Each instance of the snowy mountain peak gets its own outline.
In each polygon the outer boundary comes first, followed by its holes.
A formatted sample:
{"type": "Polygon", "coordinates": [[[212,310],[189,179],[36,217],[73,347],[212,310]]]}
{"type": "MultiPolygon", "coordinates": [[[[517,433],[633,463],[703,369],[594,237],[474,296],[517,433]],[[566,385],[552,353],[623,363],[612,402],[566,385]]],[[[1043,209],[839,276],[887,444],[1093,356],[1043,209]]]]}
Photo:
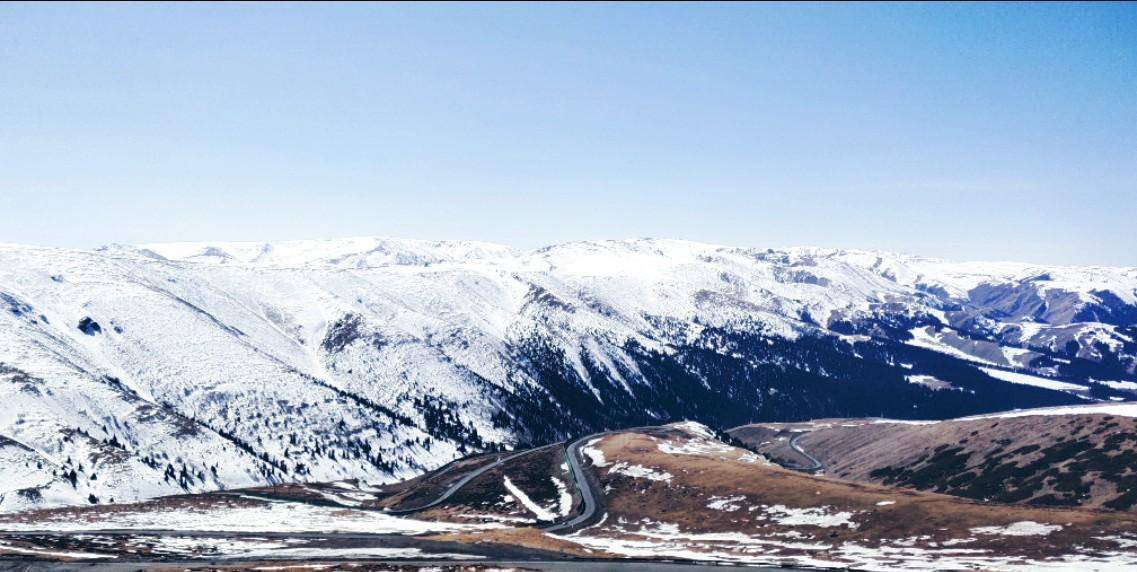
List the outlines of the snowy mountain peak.
{"type": "Polygon", "coordinates": [[[295,268],[306,266],[331,266],[344,268],[395,265],[415,265],[502,257],[516,255],[512,248],[492,243],[468,241],[433,241],[367,237],[341,239],[280,241],[276,242],[189,242],[145,244],[135,248],[142,253],[150,253],[172,261],[212,264],[236,264],[269,267],[295,268]]]}
{"type": "Polygon", "coordinates": [[[720,428],[753,420],[864,415],[947,417],[1014,407],[1087,403],[1137,398],[1137,270],[1130,268],[1081,268],[991,263],[958,263],[877,252],[810,248],[756,249],[657,239],[574,242],[527,251],[481,242],[354,238],[320,241],[186,243],[116,246],[93,251],[0,245],[0,396],[8,405],[0,419],[0,509],[114,498],[119,500],[286,480],[392,479],[422,472],[469,451],[549,441],[598,429],[689,419],[720,428]]]}

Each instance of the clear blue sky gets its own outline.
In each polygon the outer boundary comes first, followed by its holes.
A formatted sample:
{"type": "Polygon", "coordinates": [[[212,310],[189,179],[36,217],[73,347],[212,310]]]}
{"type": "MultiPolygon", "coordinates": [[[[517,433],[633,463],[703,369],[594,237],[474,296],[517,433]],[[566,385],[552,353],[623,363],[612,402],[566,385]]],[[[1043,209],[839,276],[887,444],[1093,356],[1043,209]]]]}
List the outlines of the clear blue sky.
{"type": "Polygon", "coordinates": [[[369,235],[490,240],[525,247],[578,239],[655,236],[765,247],[803,244],[892,250],[955,258],[1137,266],[1137,4],[1089,5],[424,5],[24,5],[0,4],[0,241],[79,247],[172,240],[261,240],[369,235]]]}

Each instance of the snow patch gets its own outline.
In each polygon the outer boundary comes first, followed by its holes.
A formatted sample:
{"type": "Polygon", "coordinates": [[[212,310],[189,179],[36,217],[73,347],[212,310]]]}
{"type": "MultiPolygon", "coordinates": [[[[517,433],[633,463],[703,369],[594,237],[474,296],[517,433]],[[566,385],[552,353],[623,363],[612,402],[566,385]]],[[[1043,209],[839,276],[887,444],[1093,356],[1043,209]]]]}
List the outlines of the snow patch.
{"type": "Polygon", "coordinates": [[[691,421],[683,421],[685,422],[674,423],[668,426],[682,430],[696,437],[707,439],[714,439],[715,437],[714,433],[707,426],[697,422],[691,421]]]}
{"type": "Polygon", "coordinates": [[[656,481],[670,482],[673,475],[668,472],[646,467],[636,464],[631,464],[621,461],[612,466],[608,471],[609,474],[619,474],[634,478],[644,479],[656,481]]]}
{"type": "Polygon", "coordinates": [[[733,512],[742,508],[740,503],[747,498],[743,495],[735,495],[737,496],[725,497],[712,496],[710,499],[711,501],[706,505],[709,509],[728,512],[733,512]]]}
{"type": "Polygon", "coordinates": [[[851,520],[855,513],[848,511],[842,511],[832,512],[830,507],[825,506],[817,507],[793,508],[782,505],[774,505],[770,506],[763,506],[763,511],[770,519],[779,524],[790,526],[804,525],[825,528],[844,526],[850,528],[857,528],[858,524],[851,520]]]}
{"type": "Polygon", "coordinates": [[[933,332],[933,328],[929,326],[914,328],[909,332],[914,338],[905,342],[910,345],[927,349],[953,356],[964,360],[992,365],[996,365],[989,361],[974,356],[941,341],[933,332]]]}
{"type": "Polygon", "coordinates": [[[662,442],[657,445],[657,449],[661,452],[669,454],[688,455],[702,455],[731,452],[734,448],[720,442],[700,439],[693,439],[680,443],[671,440],[662,442]]]}
{"type": "Polygon", "coordinates": [[[971,528],[972,534],[992,535],[1015,536],[1045,536],[1062,529],[1062,525],[1047,524],[1030,521],[1019,521],[1006,526],[994,526],[971,528]]]}
{"type": "Polygon", "coordinates": [[[416,520],[392,516],[378,512],[336,507],[326,507],[286,502],[266,502],[253,505],[221,503],[197,507],[159,507],[143,505],[133,505],[104,512],[75,514],[66,512],[52,513],[34,521],[11,519],[0,522],[0,528],[11,531],[93,531],[115,529],[238,532],[343,532],[414,535],[436,532],[452,532],[497,527],[489,524],[457,524],[416,520]]]}
{"type": "Polygon", "coordinates": [[[584,455],[589,458],[594,466],[601,467],[605,467],[609,464],[606,459],[603,452],[599,448],[595,448],[595,444],[601,441],[601,438],[594,438],[587,443],[581,450],[584,455]]]}
{"type": "Polygon", "coordinates": [[[978,368],[988,375],[1000,380],[1018,384],[1027,385],[1048,389],[1060,391],[1081,391],[1088,390],[1088,387],[1059,381],[1041,377],[1014,372],[1010,372],[992,368],[984,367],[978,368]]]}
{"type": "Polygon", "coordinates": [[[573,502],[573,498],[566,485],[562,480],[552,475],[551,479],[558,492],[558,512],[561,517],[567,516],[571,510],[573,502]]]}
{"type": "Polygon", "coordinates": [[[1137,391],[1137,382],[1127,381],[1108,381],[1094,380],[1098,382],[1114,389],[1128,391],[1137,391]]]}
{"type": "Polygon", "coordinates": [[[527,494],[510,481],[508,475],[503,478],[504,487],[510,492],[514,498],[534,514],[538,520],[548,521],[552,521],[556,519],[556,515],[548,511],[530,499],[527,494]]]}

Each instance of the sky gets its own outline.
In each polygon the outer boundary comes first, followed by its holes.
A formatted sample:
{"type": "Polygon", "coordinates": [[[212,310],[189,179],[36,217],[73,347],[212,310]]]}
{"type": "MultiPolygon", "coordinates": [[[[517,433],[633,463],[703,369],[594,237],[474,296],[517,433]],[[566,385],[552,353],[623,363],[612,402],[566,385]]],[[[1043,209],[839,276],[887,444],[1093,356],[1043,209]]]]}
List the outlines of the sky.
{"type": "Polygon", "coordinates": [[[484,240],[528,248],[574,240],[645,237],[678,238],[749,247],[806,245],[886,250],[956,259],[1137,266],[1137,4],[867,4],[787,5],[765,4],[210,4],[30,4],[0,3],[0,241],[82,248],[118,243],[326,238],[357,236],[484,240]]]}

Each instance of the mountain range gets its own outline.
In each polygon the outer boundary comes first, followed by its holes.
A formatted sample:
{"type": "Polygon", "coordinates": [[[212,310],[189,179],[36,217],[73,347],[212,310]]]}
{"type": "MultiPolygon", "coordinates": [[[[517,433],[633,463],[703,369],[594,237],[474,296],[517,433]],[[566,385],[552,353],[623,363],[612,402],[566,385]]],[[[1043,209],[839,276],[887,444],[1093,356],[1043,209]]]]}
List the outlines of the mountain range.
{"type": "Polygon", "coordinates": [[[174,243],[78,250],[0,244],[0,509],[130,501],[165,495],[287,482],[356,479],[377,483],[409,478],[472,452],[533,446],[600,430],[692,419],[719,429],[755,422],[879,416],[901,419],[941,419],[1019,408],[1137,400],[1137,268],[1044,266],[1018,263],[963,263],[880,252],[812,248],[758,249],[652,239],[567,243],[525,252],[489,243],[359,238],[267,243],[174,243]]]}

